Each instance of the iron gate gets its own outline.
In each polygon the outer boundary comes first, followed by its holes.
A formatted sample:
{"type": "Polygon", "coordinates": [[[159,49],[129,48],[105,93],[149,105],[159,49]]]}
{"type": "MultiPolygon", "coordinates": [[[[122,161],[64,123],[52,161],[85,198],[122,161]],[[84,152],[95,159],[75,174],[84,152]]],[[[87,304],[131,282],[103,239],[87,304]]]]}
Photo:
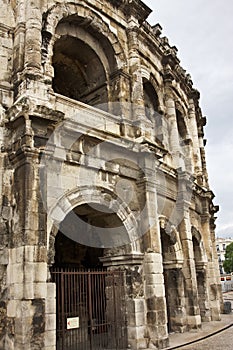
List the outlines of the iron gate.
{"type": "Polygon", "coordinates": [[[124,273],[121,271],[87,271],[68,268],[53,268],[51,272],[52,279],[56,284],[57,323],[56,327],[57,331],[57,338],[56,344],[57,350],[109,350],[126,349],[127,345],[125,300],[124,283],[124,273]]]}

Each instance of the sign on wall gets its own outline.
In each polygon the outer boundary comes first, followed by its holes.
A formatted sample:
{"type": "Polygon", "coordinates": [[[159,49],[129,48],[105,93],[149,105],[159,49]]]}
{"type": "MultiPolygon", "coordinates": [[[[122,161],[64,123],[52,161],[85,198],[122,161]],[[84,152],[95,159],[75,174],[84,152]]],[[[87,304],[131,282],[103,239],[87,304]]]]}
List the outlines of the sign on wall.
{"type": "Polygon", "coordinates": [[[75,317],[71,318],[67,318],[67,329],[74,329],[79,328],[79,317],[75,317]]]}

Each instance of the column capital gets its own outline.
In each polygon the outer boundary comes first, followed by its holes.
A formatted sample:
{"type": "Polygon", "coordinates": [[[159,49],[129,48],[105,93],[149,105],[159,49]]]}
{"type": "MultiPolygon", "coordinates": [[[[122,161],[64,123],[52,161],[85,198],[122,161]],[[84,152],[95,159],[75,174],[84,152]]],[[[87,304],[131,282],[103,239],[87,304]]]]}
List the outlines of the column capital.
{"type": "Polygon", "coordinates": [[[103,264],[104,267],[116,267],[132,265],[141,265],[144,259],[144,254],[142,253],[134,253],[130,254],[113,256],[109,256],[100,258],[100,260],[103,264]]]}

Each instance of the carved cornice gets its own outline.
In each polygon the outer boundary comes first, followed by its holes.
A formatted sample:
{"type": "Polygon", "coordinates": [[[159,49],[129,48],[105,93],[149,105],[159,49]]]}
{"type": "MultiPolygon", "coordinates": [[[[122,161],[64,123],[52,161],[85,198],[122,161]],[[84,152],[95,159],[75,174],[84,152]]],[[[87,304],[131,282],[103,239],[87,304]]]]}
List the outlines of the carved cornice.
{"type": "Polygon", "coordinates": [[[143,23],[147,18],[152,11],[151,9],[140,0],[133,0],[135,1],[129,0],[110,0],[111,4],[118,9],[122,10],[125,15],[129,17],[129,16],[133,16],[140,22],[138,23],[143,23]]]}
{"type": "Polygon", "coordinates": [[[193,88],[188,95],[189,98],[195,100],[193,101],[198,102],[200,98],[200,92],[196,89],[193,88]]]}
{"type": "Polygon", "coordinates": [[[7,120],[5,122],[7,127],[14,127],[15,122],[21,117],[26,115],[29,116],[34,116],[42,118],[47,119],[54,122],[58,122],[64,119],[64,113],[60,111],[54,110],[43,105],[38,105],[27,97],[22,97],[22,98],[18,100],[15,104],[6,111],[6,116],[7,120]]]}

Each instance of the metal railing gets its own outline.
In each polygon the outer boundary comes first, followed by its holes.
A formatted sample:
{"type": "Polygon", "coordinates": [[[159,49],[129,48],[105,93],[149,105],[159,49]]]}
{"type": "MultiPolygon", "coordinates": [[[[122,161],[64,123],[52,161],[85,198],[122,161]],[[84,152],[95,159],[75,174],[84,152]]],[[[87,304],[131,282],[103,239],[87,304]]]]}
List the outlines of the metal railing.
{"type": "Polygon", "coordinates": [[[53,268],[51,271],[52,280],[56,283],[57,323],[57,350],[102,350],[109,349],[114,350],[127,348],[127,333],[125,303],[124,272],[120,271],[109,271],[79,270],[72,268],[53,268]]]}

